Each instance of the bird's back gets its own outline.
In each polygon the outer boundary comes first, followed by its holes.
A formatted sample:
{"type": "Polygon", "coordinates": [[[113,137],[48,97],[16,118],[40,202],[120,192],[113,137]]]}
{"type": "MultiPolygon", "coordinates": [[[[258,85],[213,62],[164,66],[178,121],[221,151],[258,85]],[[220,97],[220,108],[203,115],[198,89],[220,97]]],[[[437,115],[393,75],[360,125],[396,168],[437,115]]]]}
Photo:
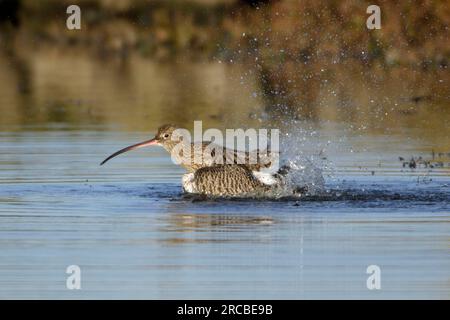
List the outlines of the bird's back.
{"type": "Polygon", "coordinates": [[[186,159],[180,158],[180,164],[190,172],[194,172],[202,168],[223,165],[229,165],[234,164],[246,166],[250,171],[259,171],[263,168],[269,168],[272,164],[270,157],[272,156],[271,153],[256,151],[247,152],[230,149],[208,142],[203,142],[200,147],[202,148],[196,147],[194,143],[191,144],[191,156],[186,163],[186,159]]]}

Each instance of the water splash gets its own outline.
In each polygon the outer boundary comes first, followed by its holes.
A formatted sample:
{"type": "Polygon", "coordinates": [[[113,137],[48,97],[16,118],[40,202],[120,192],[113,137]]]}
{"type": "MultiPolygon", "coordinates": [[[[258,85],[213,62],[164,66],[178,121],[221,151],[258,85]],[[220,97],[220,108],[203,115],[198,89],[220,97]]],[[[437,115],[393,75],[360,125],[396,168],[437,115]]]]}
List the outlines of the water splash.
{"type": "Polygon", "coordinates": [[[329,169],[330,163],[324,155],[326,148],[323,143],[323,139],[319,138],[317,131],[310,129],[307,124],[299,121],[293,121],[283,124],[283,133],[280,137],[280,160],[279,162],[281,181],[280,185],[275,188],[265,196],[277,198],[288,197],[302,197],[306,195],[319,195],[325,191],[325,187],[324,170],[329,169]]]}
{"type": "Polygon", "coordinates": [[[295,158],[290,159],[285,163],[290,169],[285,178],[284,193],[287,195],[304,195],[305,193],[309,195],[316,195],[321,193],[325,188],[325,180],[323,176],[322,169],[318,167],[309,159],[302,156],[298,156],[295,158]]]}

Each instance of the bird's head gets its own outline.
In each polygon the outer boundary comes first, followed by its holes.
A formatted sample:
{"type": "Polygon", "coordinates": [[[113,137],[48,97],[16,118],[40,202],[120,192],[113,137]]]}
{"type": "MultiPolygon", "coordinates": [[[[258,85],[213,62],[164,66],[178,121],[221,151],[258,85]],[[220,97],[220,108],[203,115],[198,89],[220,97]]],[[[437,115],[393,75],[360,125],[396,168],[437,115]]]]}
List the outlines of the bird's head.
{"type": "Polygon", "coordinates": [[[163,146],[166,150],[170,151],[176,142],[172,140],[172,136],[174,132],[179,127],[169,124],[167,124],[160,127],[157,132],[154,138],[129,146],[118,151],[111,155],[103,161],[100,165],[102,165],[111,159],[125,152],[145,147],[154,145],[158,145],[163,146]]]}
{"type": "Polygon", "coordinates": [[[156,144],[163,145],[167,143],[172,140],[172,136],[175,130],[179,129],[176,125],[167,124],[162,126],[158,129],[158,130],[153,140],[156,140],[156,144]]]}

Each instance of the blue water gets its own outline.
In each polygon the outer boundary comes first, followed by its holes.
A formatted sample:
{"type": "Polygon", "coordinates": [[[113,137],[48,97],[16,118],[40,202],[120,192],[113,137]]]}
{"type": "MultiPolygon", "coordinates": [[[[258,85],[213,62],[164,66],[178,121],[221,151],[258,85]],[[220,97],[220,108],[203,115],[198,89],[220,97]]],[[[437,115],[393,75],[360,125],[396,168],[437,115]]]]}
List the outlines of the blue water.
{"type": "Polygon", "coordinates": [[[200,201],[181,194],[180,178],[183,171],[172,164],[163,150],[157,148],[128,154],[103,167],[98,166],[99,162],[117,148],[142,139],[142,133],[74,132],[57,131],[4,132],[0,134],[0,298],[45,298],[68,299],[76,298],[203,299],[266,299],[362,298],[367,299],[396,298],[450,299],[450,176],[446,168],[434,171],[404,169],[396,157],[414,151],[414,143],[398,143],[386,148],[383,139],[364,137],[372,147],[356,153],[332,154],[335,169],[332,175],[325,174],[327,190],[319,195],[296,200],[261,201],[212,200],[200,201]],[[81,290],[67,290],[66,285],[66,267],[77,264],[81,269],[81,290]],[[368,265],[378,265],[381,271],[381,290],[369,290],[366,285],[368,265]]]}

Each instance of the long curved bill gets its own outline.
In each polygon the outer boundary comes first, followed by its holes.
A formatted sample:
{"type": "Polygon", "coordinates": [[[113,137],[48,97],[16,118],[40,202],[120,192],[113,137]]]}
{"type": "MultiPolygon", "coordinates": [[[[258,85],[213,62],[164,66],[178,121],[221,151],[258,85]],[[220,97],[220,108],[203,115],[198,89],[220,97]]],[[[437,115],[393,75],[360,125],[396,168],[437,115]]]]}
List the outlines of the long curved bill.
{"type": "Polygon", "coordinates": [[[158,142],[155,138],[150,140],[145,141],[129,146],[118,151],[111,155],[103,161],[100,165],[102,165],[111,159],[119,155],[128,151],[129,151],[157,144],[158,142]]]}

